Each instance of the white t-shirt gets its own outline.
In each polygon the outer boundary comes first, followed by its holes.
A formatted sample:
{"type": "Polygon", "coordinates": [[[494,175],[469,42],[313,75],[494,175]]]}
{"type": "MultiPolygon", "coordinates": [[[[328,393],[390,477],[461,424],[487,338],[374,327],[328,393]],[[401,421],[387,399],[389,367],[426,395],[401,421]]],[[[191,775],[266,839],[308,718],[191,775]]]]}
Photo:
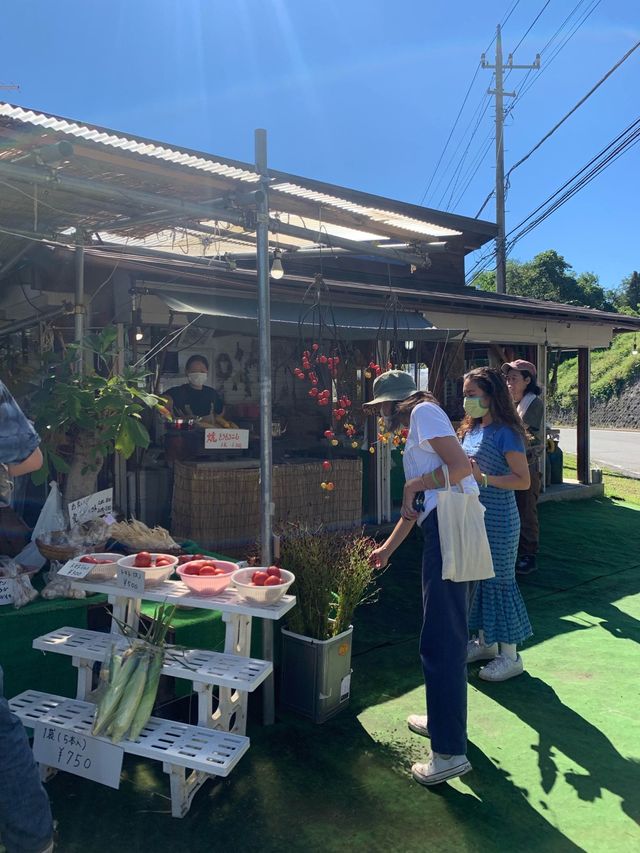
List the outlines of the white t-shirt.
{"type": "MultiPolygon", "coordinates": [[[[409,431],[404,449],[403,462],[405,476],[407,480],[427,474],[443,465],[442,460],[431,446],[430,439],[449,436],[455,437],[455,431],[446,413],[437,404],[425,402],[417,405],[411,413],[409,431]]],[[[425,493],[424,510],[416,520],[420,525],[428,515],[437,505],[436,489],[427,489],[425,493]]],[[[479,493],[478,486],[473,476],[469,475],[459,483],[465,493],[479,493]]]]}

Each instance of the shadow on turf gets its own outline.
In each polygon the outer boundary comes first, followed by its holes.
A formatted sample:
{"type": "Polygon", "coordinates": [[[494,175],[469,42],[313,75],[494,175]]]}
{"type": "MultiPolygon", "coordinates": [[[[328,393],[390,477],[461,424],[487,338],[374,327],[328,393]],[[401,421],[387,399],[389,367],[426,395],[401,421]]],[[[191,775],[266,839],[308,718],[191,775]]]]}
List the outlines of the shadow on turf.
{"type": "Polygon", "coordinates": [[[580,766],[580,771],[563,773],[564,778],[575,790],[580,800],[592,802],[602,797],[602,790],[606,789],[621,799],[623,811],[635,822],[640,821],[640,800],[638,793],[639,763],[620,754],[612,743],[599,729],[562,702],[552,687],[545,682],[525,672],[511,685],[489,685],[478,679],[474,680],[474,687],[509,710],[539,734],[538,746],[533,748],[537,753],[542,787],[546,793],[550,792],[557,780],[560,772],[554,760],[554,750],[559,751],[580,766]]]}

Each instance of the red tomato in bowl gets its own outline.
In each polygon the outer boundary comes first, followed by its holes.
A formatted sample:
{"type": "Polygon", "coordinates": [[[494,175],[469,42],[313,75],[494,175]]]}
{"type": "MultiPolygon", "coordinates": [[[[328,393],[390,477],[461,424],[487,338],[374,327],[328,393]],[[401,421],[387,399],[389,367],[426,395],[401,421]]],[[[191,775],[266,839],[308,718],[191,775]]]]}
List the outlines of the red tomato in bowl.
{"type": "Polygon", "coordinates": [[[183,574],[196,576],[199,575],[199,568],[192,565],[185,565],[182,569],[183,574]]]}
{"type": "Polygon", "coordinates": [[[267,570],[267,575],[272,576],[279,578],[281,577],[281,573],[279,568],[275,566],[270,566],[267,570]]]}
{"type": "Polygon", "coordinates": [[[262,571],[255,571],[252,576],[252,583],[257,586],[264,586],[268,577],[269,577],[267,573],[262,571]]]}
{"type": "Polygon", "coordinates": [[[144,551],[136,554],[134,562],[135,566],[140,568],[151,567],[151,553],[144,551]]]}
{"type": "Polygon", "coordinates": [[[201,568],[198,572],[199,576],[215,576],[219,574],[219,570],[215,568],[207,565],[201,568]]]}
{"type": "Polygon", "coordinates": [[[271,586],[282,585],[283,581],[280,577],[273,575],[268,575],[263,584],[266,587],[271,586]]]}

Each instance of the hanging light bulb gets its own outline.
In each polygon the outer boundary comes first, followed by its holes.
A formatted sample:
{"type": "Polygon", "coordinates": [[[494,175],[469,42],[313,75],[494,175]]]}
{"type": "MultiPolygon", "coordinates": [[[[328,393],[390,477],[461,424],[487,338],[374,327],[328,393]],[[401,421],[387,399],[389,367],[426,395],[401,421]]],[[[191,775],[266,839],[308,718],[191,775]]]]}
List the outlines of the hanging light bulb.
{"type": "Polygon", "coordinates": [[[637,335],[634,334],[634,339],[632,352],[633,356],[638,355],[637,340],[637,335]]]}
{"type": "Polygon", "coordinates": [[[282,279],[284,275],[284,271],[281,259],[281,249],[274,249],[274,255],[273,260],[271,266],[270,275],[274,280],[278,280],[282,279]]]}
{"type": "Polygon", "coordinates": [[[135,340],[139,342],[143,340],[144,338],[144,333],[141,327],[139,325],[136,327],[135,336],[135,340]]]}
{"type": "Polygon", "coordinates": [[[412,350],[414,347],[414,341],[410,340],[404,342],[405,348],[408,350],[412,350]]]}

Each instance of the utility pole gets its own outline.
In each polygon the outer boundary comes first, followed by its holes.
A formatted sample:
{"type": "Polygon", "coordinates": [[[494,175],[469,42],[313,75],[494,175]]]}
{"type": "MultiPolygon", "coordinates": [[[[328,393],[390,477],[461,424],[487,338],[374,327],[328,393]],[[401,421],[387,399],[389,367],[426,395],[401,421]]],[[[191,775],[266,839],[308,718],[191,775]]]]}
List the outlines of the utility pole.
{"type": "Polygon", "coordinates": [[[489,89],[488,93],[495,96],[495,112],[496,200],[496,220],[498,232],[496,240],[496,289],[498,293],[506,293],[505,191],[504,166],[504,97],[515,97],[516,92],[504,92],[504,70],[524,69],[529,70],[538,70],[540,66],[540,54],[536,55],[535,62],[531,65],[517,65],[513,63],[513,55],[509,54],[507,63],[503,65],[501,28],[498,24],[496,38],[495,65],[487,63],[485,53],[481,57],[481,67],[488,69],[495,70],[495,89],[489,89]]]}

